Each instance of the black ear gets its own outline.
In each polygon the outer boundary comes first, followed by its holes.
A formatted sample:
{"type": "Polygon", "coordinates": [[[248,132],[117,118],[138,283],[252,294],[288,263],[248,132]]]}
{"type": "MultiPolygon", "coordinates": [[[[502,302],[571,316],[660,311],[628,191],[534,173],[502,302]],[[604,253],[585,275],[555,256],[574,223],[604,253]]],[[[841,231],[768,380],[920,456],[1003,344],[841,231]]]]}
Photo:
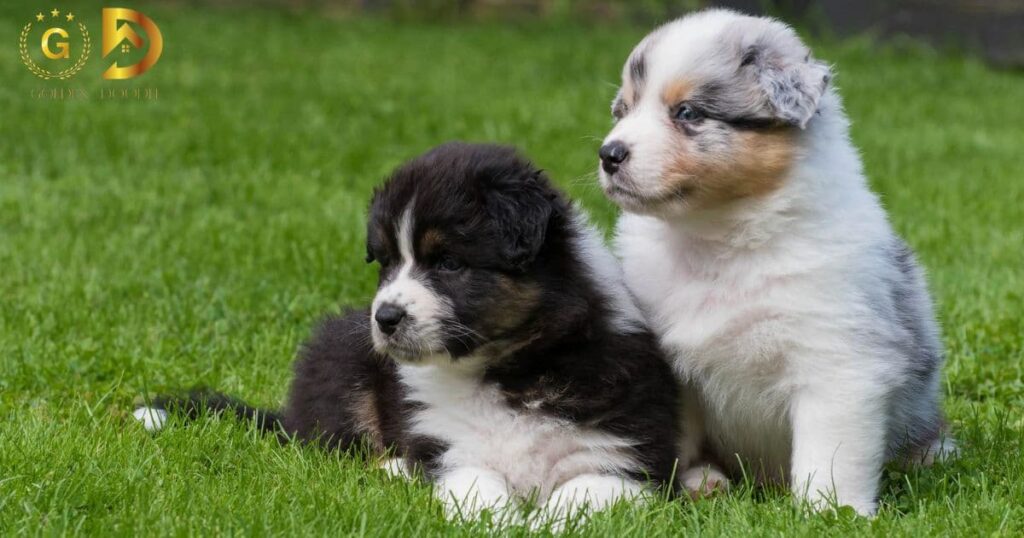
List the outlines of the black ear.
{"type": "Polygon", "coordinates": [[[803,128],[817,111],[819,101],[824,94],[832,77],[831,69],[827,64],[811,57],[804,46],[800,45],[798,50],[788,50],[797,47],[791,43],[778,43],[766,38],[743,49],[739,68],[751,71],[756,82],[760,87],[774,116],[779,120],[803,128]]]}
{"type": "Polygon", "coordinates": [[[520,271],[525,270],[534,260],[544,245],[556,195],[541,171],[529,171],[525,177],[509,177],[495,178],[492,191],[488,193],[486,204],[487,213],[495,221],[499,252],[509,265],[520,271]]]}

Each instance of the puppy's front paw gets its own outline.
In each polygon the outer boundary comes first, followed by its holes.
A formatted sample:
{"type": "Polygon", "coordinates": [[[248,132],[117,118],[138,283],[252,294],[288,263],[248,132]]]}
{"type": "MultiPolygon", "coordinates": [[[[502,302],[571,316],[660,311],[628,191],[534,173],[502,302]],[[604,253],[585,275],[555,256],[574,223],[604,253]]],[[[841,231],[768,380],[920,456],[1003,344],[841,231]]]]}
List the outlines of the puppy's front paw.
{"type": "Polygon", "coordinates": [[[158,431],[162,429],[168,420],[168,414],[166,410],[160,408],[140,407],[133,412],[133,417],[142,424],[145,430],[152,432],[158,431]]]}
{"type": "Polygon", "coordinates": [[[844,507],[852,508],[857,515],[868,518],[872,518],[877,514],[878,504],[874,499],[864,498],[851,498],[847,496],[838,499],[831,489],[824,488],[810,491],[806,494],[795,494],[795,500],[814,512],[838,511],[844,507]]]}
{"type": "Polygon", "coordinates": [[[718,469],[714,466],[709,464],[695,466],[687,470],[680,476],[680,480],[685,490],[691,498],[696,499],[710,496],[719,493],[727,492],[730,486],[730,482],[726,476],[718,469]]]}
{"type": "Polygon", "coordinates": [[[405,459],[398,457],[393,457],[379,463],[378,468],[384,471],[389,477],[394,478],[410,479],[414,477],[410,471],[405,459]]]}
{"type": "Polygon", "coordinates": [[[611,475],[583,474],[569,480],[554,490],[538,512],[534,514],[530,526],[533,531],[547,530],[554,534],[561,534],[570,521],[581,523],[587,520],[593,513],[607,509],[620,501],[635,501],[648,499],[647,491],[641,483],[623,477],[611,475]]]}
{"type": "Polygon", "coordinates": [[[435,493],[444,504],[446,517],[451,520],[473,521],[479,518],[483,511],[488,510],[493,513],[498,521],[504,521],[511,510],[511,494],[503,477],[497,473],[489,470],[473,468],[458,468],[446,472],[435,486],[435,493]]]}
{"type": "Polygon", "coordinates": [[[947,437],[940,437],[925,446],[920,448],[912,453],[909,463],[926,467],[930,467],[937,462],[945,462],[957,458],[961,452],[955,439],[947,437]]]}

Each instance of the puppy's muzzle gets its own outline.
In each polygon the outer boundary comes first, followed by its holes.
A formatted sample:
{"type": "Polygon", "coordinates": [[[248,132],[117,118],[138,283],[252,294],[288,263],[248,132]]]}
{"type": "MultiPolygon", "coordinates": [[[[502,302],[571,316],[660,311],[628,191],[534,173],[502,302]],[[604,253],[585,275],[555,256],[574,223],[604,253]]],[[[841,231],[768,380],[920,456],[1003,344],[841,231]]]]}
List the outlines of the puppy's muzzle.
{"type": "Polygon", "coordinates": [[[628,146],[621,141],[615,140],[602,145],[599,150],[599,156],[601,161],[602,169],[609,174],[615,174],[623,163],[629,158],[630,152],[628,146]]]}

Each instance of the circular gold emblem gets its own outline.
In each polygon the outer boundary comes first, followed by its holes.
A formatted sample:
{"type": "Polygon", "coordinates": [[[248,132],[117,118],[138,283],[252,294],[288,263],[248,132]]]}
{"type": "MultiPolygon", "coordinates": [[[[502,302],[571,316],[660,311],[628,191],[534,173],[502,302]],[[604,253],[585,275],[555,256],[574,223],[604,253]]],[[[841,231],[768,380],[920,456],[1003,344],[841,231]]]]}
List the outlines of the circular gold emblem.
{"type": "Polygon", "coordinates": [[[91,49],[91,40],[85,25],[80,22],[74,22],[74,13],[68,13],[62,17],[59,10],[54,9],[47,18],[41,12],[34,17],[37,21],[42,32],[32,30],[36,23],[30,22],[25,25],[19,36],[19,54],[22,61],[33,74],[45,80],[55,79],[66,80],[80,71],[88,60],[91,49]],[[80,38],[79,43],[75,45],[69,33],[64,27],[77,28],[80,38]],[[43,57],[37,62],[31,55],[36,44],[43,57]],[[66,65],[73,57],[77,58],[70,66],[66,65]]]}

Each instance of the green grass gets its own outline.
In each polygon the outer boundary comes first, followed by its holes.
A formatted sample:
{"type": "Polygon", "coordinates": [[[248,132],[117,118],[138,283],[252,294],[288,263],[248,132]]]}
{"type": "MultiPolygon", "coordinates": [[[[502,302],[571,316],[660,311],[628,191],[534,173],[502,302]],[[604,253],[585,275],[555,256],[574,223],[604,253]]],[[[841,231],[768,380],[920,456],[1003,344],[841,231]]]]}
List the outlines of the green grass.
{"type": "MultiPolygon", "coordinates": [[[[276,405],[285,395],[293,353],[319,315],[345,304],[368,302],[376,275],[362,262],[365,206],[372,187],[395,164],[449,138],[518,144],[609,228],[616,212],[593,185],[597,141],[609,127],[608,107],[621,62],[645,29],[542,24],[510,26],[438,26],[338,20],[307,14],[152,6],[140,8],[157,21],[166,39],[164,56],[151,72],[131,82],[102,82],[98,45],[86,71],[62,85],[92,91],[89,101],[34,101],[31,89],[61,86],[35,79],[17,60],[16,36],[37,5],[18,2],[0,8],[0,414],[0,534],[333,534],[404,535],[475,534],[487,525],[451,527],[424,486],[392,481],[350,459],[274,442],[231,420],[206,420],[150,436],[131,420],[132,401],[143,393],[196,384],[211,385],[263,405],[276,405]],[[101,102],[95,92],[110,87],[156,87],[157,102],[101,102]]],[[[819,44],[818,54],[834,63],[868,173],[895,222],[927,266],[945,331],[947,412],[965,451],[961,460],[931,469],[888,473],[878,518],[800,514],[785,493],[740,487],[731,495],[697,503],[663,502],[601,514],[579,533],[596,536],[639,534],[779,535],[862,534],[919,536],[923,534],[1020,535],[1024,530],[1024,365],[1024,161],[1024,76],[990,71],[975,60],[945,57],[914,48],[875,49],[862,42],[819,44]]],[[[98,40],[100,4],[76,9],[98,40]]]]}

